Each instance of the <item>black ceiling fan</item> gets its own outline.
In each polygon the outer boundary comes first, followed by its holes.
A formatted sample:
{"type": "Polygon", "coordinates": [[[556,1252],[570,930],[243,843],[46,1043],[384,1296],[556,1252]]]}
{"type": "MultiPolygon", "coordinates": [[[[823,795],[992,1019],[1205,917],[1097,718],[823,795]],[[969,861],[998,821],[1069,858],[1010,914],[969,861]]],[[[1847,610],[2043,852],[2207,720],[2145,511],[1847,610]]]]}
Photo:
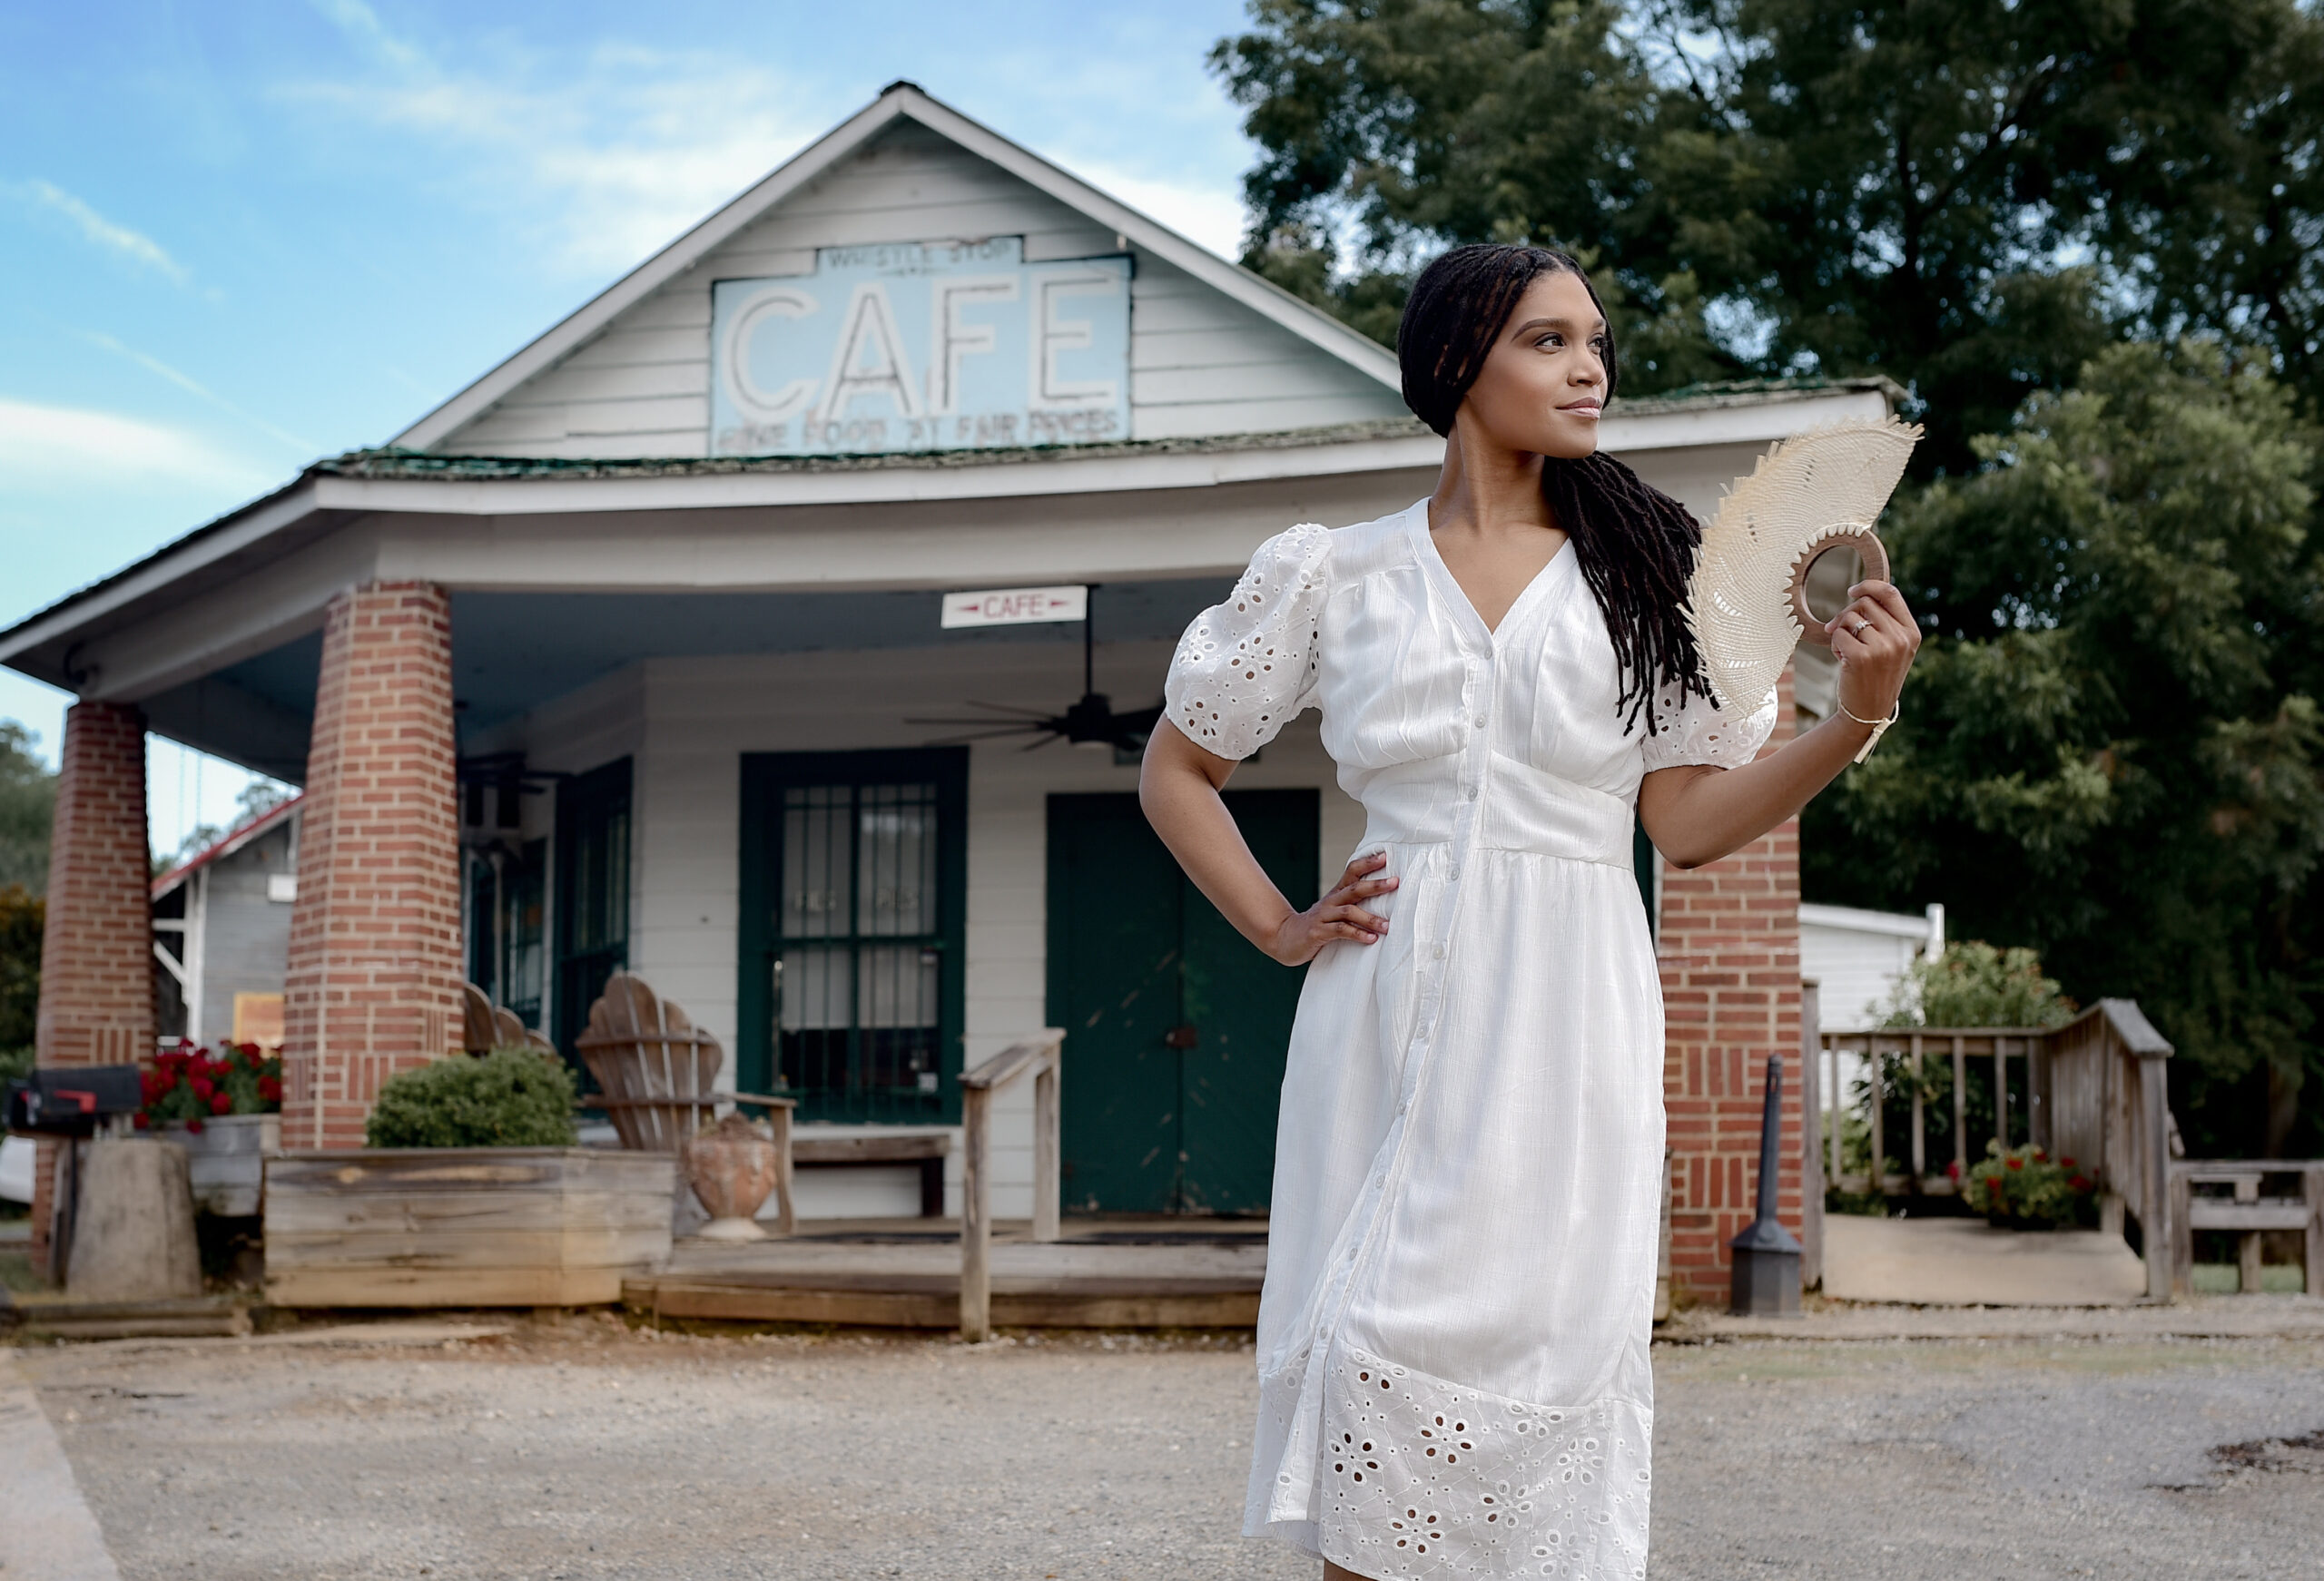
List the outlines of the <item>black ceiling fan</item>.
{"type": "Polygon", "coordinates": [[[1094,606],[1098,585],[1091,584],[1084,617],[1084,694],[1060,714],[1052,715],[1037,709],[971,701],[963,705],[987,712],[983,717],[959,719],[907,718],[910,724],[985,727],[930,741],[930,746],[949,746],[1019,735],[1033,736],[1022,750],[1030,751],[1059,739],[1078,746],[1141,752],[1162,712],[1162,705],[1120,712],[1112,709],[1109,698],[1094,691],[1094,606]]]}

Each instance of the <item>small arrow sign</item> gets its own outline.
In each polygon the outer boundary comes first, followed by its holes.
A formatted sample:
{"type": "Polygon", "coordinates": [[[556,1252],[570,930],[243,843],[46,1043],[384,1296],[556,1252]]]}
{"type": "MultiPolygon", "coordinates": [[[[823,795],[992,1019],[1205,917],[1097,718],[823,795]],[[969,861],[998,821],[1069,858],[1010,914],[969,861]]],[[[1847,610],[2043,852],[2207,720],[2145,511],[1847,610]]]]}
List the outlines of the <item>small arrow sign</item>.
{"type": "Polygon", "coordinates": [[[944,594],[940,624],[944,629],[1029,624],[1078,622],[1087,619],[1088,590],[1086,585],[1056,586],[963,591],[944,594]]]}

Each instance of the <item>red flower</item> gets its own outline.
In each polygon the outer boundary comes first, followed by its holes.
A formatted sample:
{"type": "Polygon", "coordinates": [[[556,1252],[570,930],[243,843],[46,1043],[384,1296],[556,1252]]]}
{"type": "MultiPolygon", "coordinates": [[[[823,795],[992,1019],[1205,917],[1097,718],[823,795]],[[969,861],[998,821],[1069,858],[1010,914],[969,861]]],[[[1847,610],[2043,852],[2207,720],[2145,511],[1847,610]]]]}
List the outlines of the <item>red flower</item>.
{"type": "Polygon", "coordinates": [[[2031,1157],[2037,1162],[2045,1160],[2046,1156],[2045,1151],[2038,1146],[2032,1150],[2031,1157]]]}
{"type": "Polygon", "coordinates": [[[2070,1189],[2079,1192],[2090,1190],[2093,1183],[2077,1173],[2067,1181],[2070,1189]]]}
{"type": "Polygon", "coordinates": [[[271,1075],[260,1075],[257,1085],[261,1100],[270,1103],[280,1103],[282,1095],[282,1086],[279,1078],[271,1075]]]}
{"type": "Polygon", "coordinates": [[[165,1081],[159,1071],[145,1071],[141,1073],[141,1089],[143,1101],[149,1105],[164,1094],[171,1084],[165,1081]]]}
{"type": "Polygon", "coordinates": [[[2007,1168],[2014,1170],[2022,1170],[2024,1160],[2014,1157],[2004,1161],[2007,1168]]]}
{"type": "Polygon", "coordinates": [[[146,1115],[141,1112],[133,1116],[133,1128],[141,1130],[148,1128],[150,1123],[146,1115]]]}
{"type": "Polygon", "coordinates": [[[186,1123],[188,1131],[193,1133],[202,1133],[205,1128],[205,1123],[199,1115],[189,1119],[186,1123]]]}
{"type": "Polygon", "coordinates": [[[233,1099],[231,1094],[222,1089],[214,1093],[209,1100],[209,1105],[212,1114],[223,1116],[231,1114],[233,1105],[233,1099]]]}
{"type": "Polygon", "coordinates": [[[1986,1183],[1990,1193],[1996,1196],[2000,1195],[2004,1189],[2002,1181],[1997,1177],[1987,1177],[1986,1183]]]}
{"type": "Polygon", "coordinates": [[[195,1097],[199,1100],[206,1102],[211,1098],[214,1089],[214,1085],[208,1075],[197,1075],[190,1078],[190,1085],[195,1097]]]}
{"type": "Polygon", "coordinates": [[[2060,1157],[2059,1162],[2062,1167],[2071,1170],[2076,1167],[2074,1160],[2071,1155],[2060,1157]]]}
{"type": "Polygon", "coordinates": [[[1960,1177],[1961,1170],[1959,1162],[1955,1160],[1947,1164],[1945,1172],[1948,1177],[1957,1182],[1960,1177]]]}

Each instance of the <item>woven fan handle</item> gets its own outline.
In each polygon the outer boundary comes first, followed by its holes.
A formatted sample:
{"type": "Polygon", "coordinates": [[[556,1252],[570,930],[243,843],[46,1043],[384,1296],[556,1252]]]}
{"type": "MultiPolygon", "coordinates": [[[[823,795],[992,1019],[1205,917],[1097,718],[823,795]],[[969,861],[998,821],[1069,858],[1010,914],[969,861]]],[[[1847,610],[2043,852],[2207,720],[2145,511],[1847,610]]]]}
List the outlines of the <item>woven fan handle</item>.
{"type": "Polygon", "coordinates": [[[1827,648],[1831,643],[1822,620],[1812,614],[1807,600],[1807,580],[1813,565],[1827,553],[1840,548],[1856,548],[1863,563],[1863,580],[1888,580],[1890,568],[1887,555],[1878,537],[1870,528],[1846,528],[1817,541],[1794,563],[1790,583],[1790,597],[1793,613],[1800,626],[1804,643],[1827,648]]]}

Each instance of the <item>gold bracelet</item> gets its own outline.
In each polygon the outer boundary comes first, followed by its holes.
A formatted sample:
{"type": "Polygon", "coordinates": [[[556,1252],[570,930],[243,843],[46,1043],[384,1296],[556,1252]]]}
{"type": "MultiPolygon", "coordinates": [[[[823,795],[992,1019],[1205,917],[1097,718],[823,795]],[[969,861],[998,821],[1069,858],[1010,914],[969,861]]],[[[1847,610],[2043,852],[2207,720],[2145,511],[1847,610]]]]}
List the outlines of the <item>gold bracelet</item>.
{"type": "Polygon", "coordinates": [[[1886,718],[1876,721],[1865,719],[1853,713],[1836,695],[1835,702],[1841,712],[1854,722],[1870,728],[1873,733],[1852,761],[1856,764],[1860,764],[1866,761],[1876,746],[1886,730],[1896,722],[1901,713],[1901,696],[1892,707],[1892,712],[1886,718]]]}

